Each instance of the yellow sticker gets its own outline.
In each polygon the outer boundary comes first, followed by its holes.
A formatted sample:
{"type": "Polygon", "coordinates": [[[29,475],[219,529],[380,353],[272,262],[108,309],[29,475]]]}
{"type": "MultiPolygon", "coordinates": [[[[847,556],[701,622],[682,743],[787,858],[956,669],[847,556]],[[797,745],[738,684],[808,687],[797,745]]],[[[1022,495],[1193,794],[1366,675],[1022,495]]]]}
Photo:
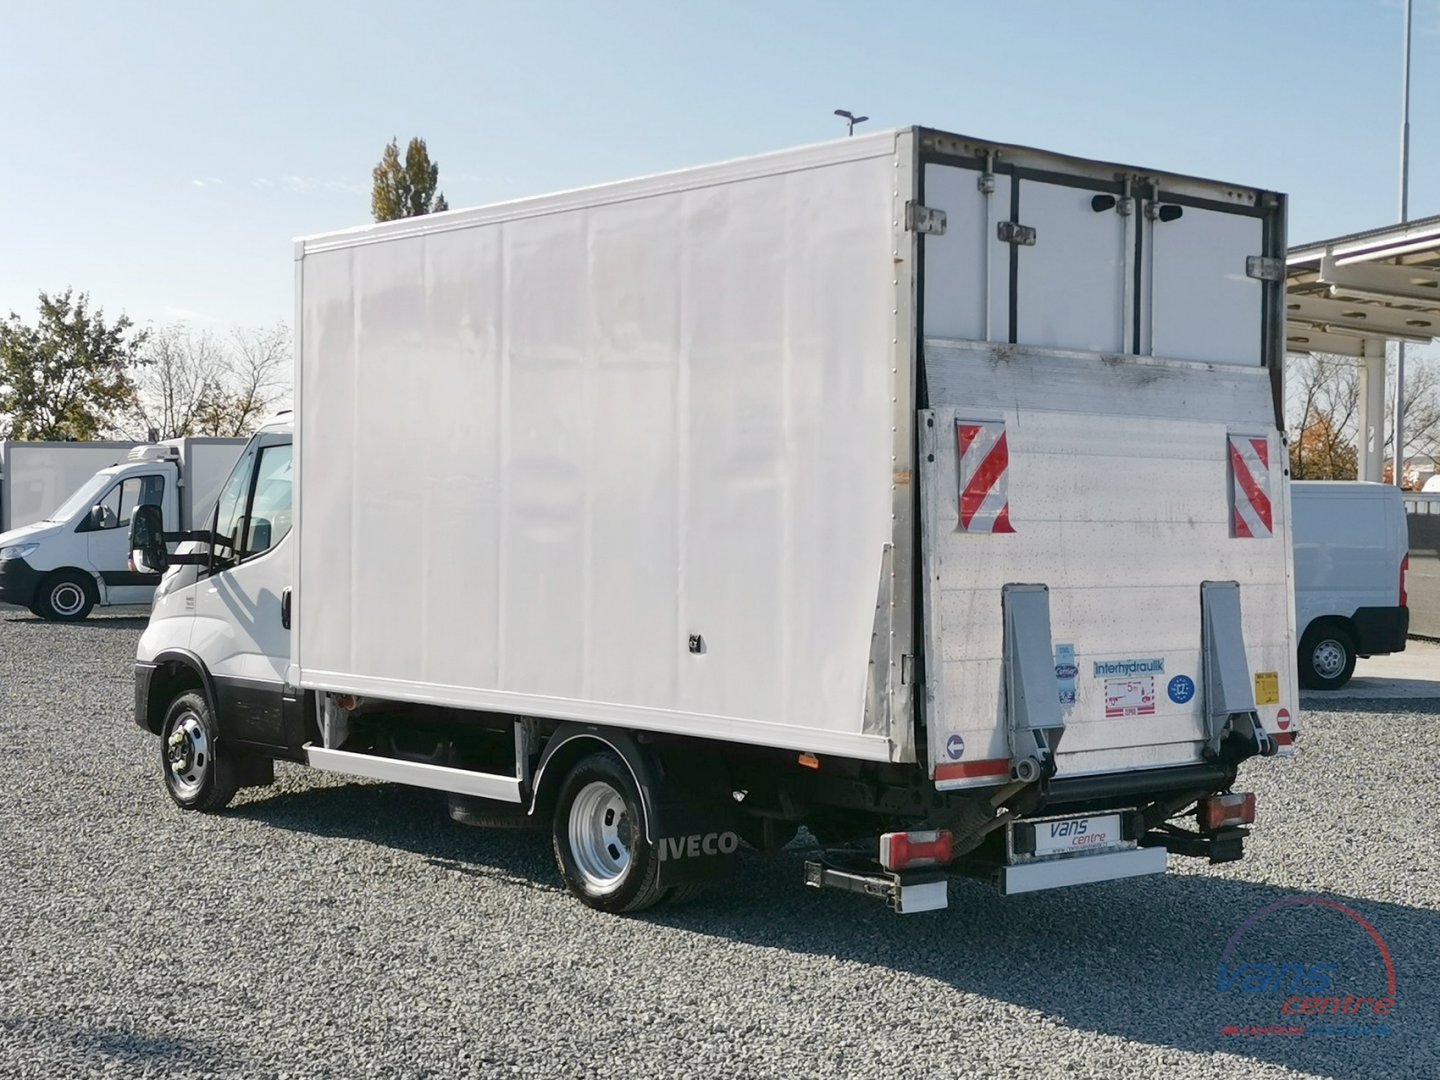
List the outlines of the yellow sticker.
{"type": "Polygon", "coordinates": [[[1255,699],[1257,705],[1276,705],[1280,702],[1278,672],[1261,672],[1256,674],[1254,678],[1255,688],[1255,699]]]}

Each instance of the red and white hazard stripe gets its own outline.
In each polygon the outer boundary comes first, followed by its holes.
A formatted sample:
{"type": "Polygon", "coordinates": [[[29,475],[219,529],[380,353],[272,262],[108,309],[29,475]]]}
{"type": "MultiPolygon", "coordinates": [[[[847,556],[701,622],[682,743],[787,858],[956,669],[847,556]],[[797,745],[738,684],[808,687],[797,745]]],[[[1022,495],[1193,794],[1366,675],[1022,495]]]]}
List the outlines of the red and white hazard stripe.
{"type": "Polygon", "coordinates": [[[1229,441],[1232,476],[1233,528],[1235,536],[1249,538],[1270,538],[1273,531],[1272,506],[1270,498],[1269,444],[1267,438],[1231,435],[1229,441]]]}
{"type": "Polygon", "coordinates": [[[1008,490],[1008,450],[1004,421],[981,422],[956,419],[959,487],[959,527],[961,531],[980,533],[1014,533],[1009,519],[1008,490]]]}

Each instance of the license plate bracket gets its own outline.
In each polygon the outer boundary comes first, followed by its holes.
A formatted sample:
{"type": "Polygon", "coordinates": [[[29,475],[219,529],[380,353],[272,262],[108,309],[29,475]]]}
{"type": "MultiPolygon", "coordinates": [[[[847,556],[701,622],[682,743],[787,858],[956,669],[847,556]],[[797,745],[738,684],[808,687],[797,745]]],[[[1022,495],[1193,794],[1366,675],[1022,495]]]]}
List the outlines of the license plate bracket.
{"type": "Polygon", "coordinates": [[[1126,838],[1125,821],[1127,810],[1112,810],[1097,814],[1060,816],[1013,823],[1007,830],[1007,862],[1014,863],[1079,856],[1094,852],[1111,852],[1135,846],[1134,841],[1126,838]]]}

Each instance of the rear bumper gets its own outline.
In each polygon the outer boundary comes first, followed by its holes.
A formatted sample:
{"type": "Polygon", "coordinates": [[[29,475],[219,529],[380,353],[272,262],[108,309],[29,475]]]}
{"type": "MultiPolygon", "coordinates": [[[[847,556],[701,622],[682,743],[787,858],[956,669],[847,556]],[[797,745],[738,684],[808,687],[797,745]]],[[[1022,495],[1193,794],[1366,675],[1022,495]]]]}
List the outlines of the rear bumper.
{"type": "Polygon", "coordinates": [[[15,604],[28,607],[32,604],[42,575],[23,558],[0,560],[0,602],[15,604]]]}
{"type": "Polygon", "coordinates": [[[1167,866],[1167,852],[1162,848],[1132,848],[1116,852],[1051,859],[1001,867],[996,873],[996,884],[1002,894],[1007,895],[1166,872],[1167,866]]]}
{"type": "Polygon", "coordinates": [[[1405,607],[1371,607],[1357,609],[1351,620],[1356,632],[1356,652],[1362,656],[1379,655],[1404,651],[1409,626],[1409,610],[1405,607]]]}

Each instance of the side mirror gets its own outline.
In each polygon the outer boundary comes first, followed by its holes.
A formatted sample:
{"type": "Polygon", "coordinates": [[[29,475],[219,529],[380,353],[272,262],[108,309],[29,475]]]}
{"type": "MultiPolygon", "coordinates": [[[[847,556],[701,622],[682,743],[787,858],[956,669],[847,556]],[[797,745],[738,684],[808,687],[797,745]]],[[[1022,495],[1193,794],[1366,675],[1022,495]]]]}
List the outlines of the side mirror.
{"type": "Polygon", "coordinates": [[[116,523],[114,512],[108,507],[102,504],[97,504],[92,506],[87,515],[87,531],[99,531],[114,527],[116,523]]]}
{"type": "Polygon", "coordinates": [[[169,556],[164,537],[161,507],[152,505],[137,506],[132,515],[130,526],[130,539],[131,561],[138,572],[157,574],[166,572],[169,565],[169,556]]]}

